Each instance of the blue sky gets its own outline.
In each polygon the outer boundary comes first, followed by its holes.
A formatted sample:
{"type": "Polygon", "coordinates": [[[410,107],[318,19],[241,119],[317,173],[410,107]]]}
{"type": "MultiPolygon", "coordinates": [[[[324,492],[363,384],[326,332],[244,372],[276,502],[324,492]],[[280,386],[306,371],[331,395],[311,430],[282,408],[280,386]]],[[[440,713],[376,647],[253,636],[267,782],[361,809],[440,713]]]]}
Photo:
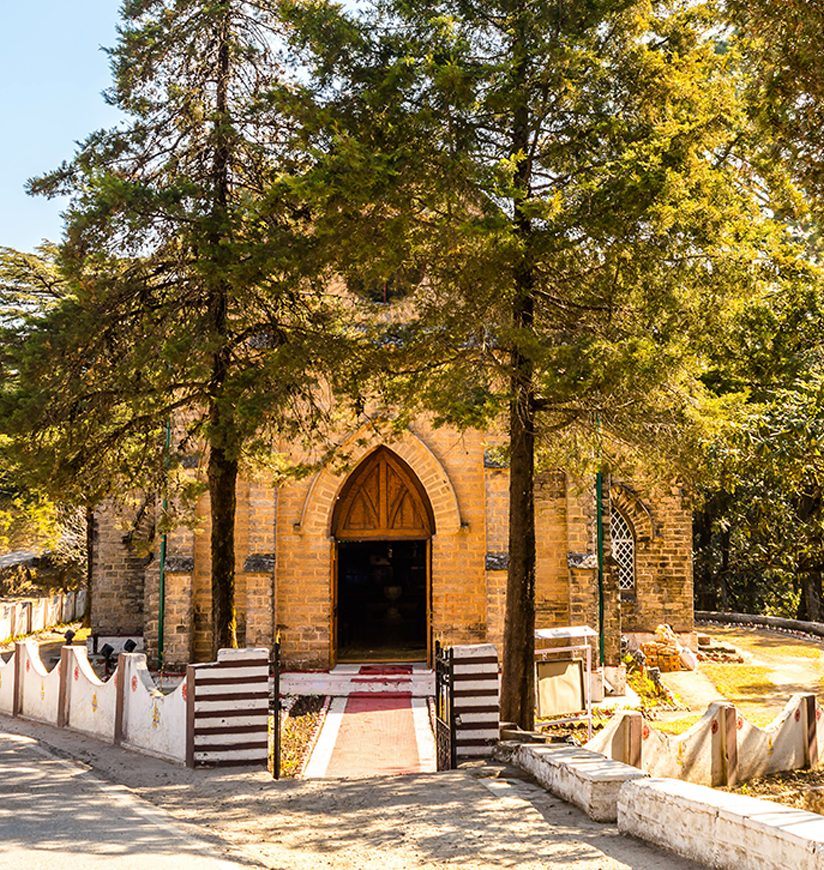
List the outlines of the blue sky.
{"type": "Polygon", "coordinates": [[[0,31],[4,35],[0,59],[0,108],[2,120],[0,139],[0,244],[30,251],[44,238],[59,240],[61,232],[60,212],[66,203],[27,196],[23,189],[27,179],[56,167],[75,152],[75,143],[97,128],[112,126],[117,118],[115,111],[104,103],[101,92],[110,82],[108,59],[99,47],[114,45],[120,0],[0,0],[0,31]]]}

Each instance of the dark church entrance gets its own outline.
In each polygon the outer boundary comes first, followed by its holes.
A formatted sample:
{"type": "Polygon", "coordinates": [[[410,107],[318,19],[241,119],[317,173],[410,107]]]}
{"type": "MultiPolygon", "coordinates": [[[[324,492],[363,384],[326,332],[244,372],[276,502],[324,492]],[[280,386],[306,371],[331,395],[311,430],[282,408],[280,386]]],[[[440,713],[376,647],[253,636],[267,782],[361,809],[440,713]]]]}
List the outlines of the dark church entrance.
{"type": "Polygon", "coordinates": [[[364,661],[371,660],[392,661],[425,660],[427,656],[427,541],[396,540],[392,541],[345,541],[338,544],[338,661],[364,661]]]}
{"type": "Polygon", "coordinates": [[[335,658],[339,661],[423,661],[429,658],[430,538],[434,531],[434,521],[430,504],[422,485],[408,465],[389,449],[381,447],[372,453],[353,471],[340,494],[333,517],[333,532],[337,540],[336,563],[333,573],[333,630],[335,658]]]}

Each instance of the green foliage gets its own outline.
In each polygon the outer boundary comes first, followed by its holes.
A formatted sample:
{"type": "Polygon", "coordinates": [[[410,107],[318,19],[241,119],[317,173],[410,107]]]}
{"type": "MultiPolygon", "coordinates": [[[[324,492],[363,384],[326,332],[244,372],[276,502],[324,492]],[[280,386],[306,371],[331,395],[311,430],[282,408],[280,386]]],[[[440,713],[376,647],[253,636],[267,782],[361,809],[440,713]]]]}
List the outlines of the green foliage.
{"type": "Polygon", "coordinates": [[[824,10],[820,3],[782,0],[726,0],[723,6],[734,28],[735,40],[751,68],[749,102],[751,113],[769,142],[761,168],[768,173],[770,164],[789,165],[818,211],[824,200],[824,163],[821,158],[824,141],[824,68],[821,55],[821,34],[824,29],[824,10]]]}
{"type": "Polygon", "coordinates": [[[330,416],[328,393],[353,357],[355,333],[350,314],[329,286],[321,258],[315,255],[308,217],[282,175],[301,164],[290,119],[281,111],[291,86],[279,72],[277,16],[253,3],[125,3],[119,41],[111,53],[114,82],[106,97],[124,112],[126,124],[88,136],[71,162],[30,184],[34,193],[71,196],[64,243],[41,259],[7,250],[0,262],[0,279],[24,262],[25,276],[5,279],[13,299],[8,308],[16,352],[6,365],[15,369],[15,386],[4,390],[5,427],[23,437],[26,461],[55,487],[67,491],[78,482],[90,502],[134,486],[160,486],[163,426],[170,414],[176,418],[173,469],[204,440],[234,461],[272,453],[277,437],[312,440],[330,416]],[[62,290],[55,305],[30,305],[41,272],[60,281],[62,290]]]}
{"type": "MultiPolygon", "coordinates": [[[[822,409],[822,309],[824,294],[820,269],[784,262],[770,291],[736,314],[731,327],[715,346],[703,380],[716,395],[733,398],[738,408],[732,428],[706,443],[707,481],[703,490],[703,507],[696,516],[696,593],[699,606],[709,609],[733,609],[812,619],[823,617],[821,576],[824,569],[824,520],[820,445],[824,436],[822,409]]],[[[742,58],[746,71],[744,101],[757,134],[751,167],[763,185],[782,188],[788,196],[784,208],[775,211],[791,221],[791,231],[811,262],[821,264],[820,211],[824,189],[822,122],[824,83],[820,38],[824,17],[820,4],[730,0],[722,6],[733,27],[729,41],[742,58]],[[803,199],[777,180],[783,166],[804,192],[803,199]]]]}
{"type": "Polygon", "coordinates": [[[314,240],[310,213],[286,179],[309,159],[291,108],[294,85],[284,73],[279,10],[243,0],[131,0],[123,5],[118,43],[110,52],[114,83],[105,96],[126,118],[119,127],[90,134],[70,162],[29,184],[33,193],[71,198],[56,265],[67,292],[54,308],[42,309],[15,326],[14,384],[3,391],[3,427],[16,441],[23,466],[39,480],[89,504],[136,489],[169,491],[170,482],[187,480],[175,471],[206,443],[205,468],[211,507],[212,601],[215,645],[234,645],[234,520],[236,484],[240,462],[273,453],[280,438],[316,443],[325,427],[335,425],[331,396],[355,378],[349,373],[359,363],[357,323],[329,282],[323,250],[314,240]],[[170,416],[174,421],[173,455],[164,460],[164,428],[170,416]]]}
{"type": "Polygon", "coordinates": [[[700,379],[707,365],[708,337],[722,332],[743,301],[759,298],[784,270],[792,270],[802,250],[775,216],[792,212],[794,190],[779,170],[763,177],[753,170],[755,126],[744,102],[740,55],[729,47],[712,5],[689,0],[624,0],[457,3],[440,0],[380,0],[346,11],[331,3],[287,3],[293,48],[310,72],[297,97],[305,108],[303,129],[316,160],[294,183],[314,204],[315,232],[343,275],[368,272],[373,263],[425,276],[377,338],[385,351],[382,367],[396,375],[385,386],[385,398],[408,409],[427,408],[439,421],[469,427],[508,416],[510,443],[510,560],[505,638],[503,715],[528,727],[532,706],[530,681],[535,561],[532,480],[535,452],[550,465],[572,456],[583,469],[614,467],[640,454],[649,465],[658,453],[660,475],[670,482],[697,453],[676,447],[688,434],[694,441],[717,430],[726,403],[700,379]]]}
{"type": "Polygon", "coordinates": [[[743,300],[758,298],[780,270],[793,269],[800,252],[784,227],[770,218],[793,190],[777,170],[770,188],[750,170],[754,129],[742,98],[740,56],[722,45],[712,8],[696,3],[603,2],[585,5],[553,2],[527,4],[380,3],[352,15],[326,3],[291,6],[299,38],[295,49],[315,74],[301,95],[307,118],[304,128],[319,156],[299,185],[316,202],[316,236],[328,243],[341,273],[385,267],[421,270],[425,278],[395,311],[403,322],[386,325],[385,365],[399,375],[386,390],[391,401],[430,408],[440,421],[474,427],[500,415],[510,399],[514,351],[534,369],[533,387],[544,461],[620,467],[640,444],[645,462],[660,456],[660,475],[672,476],[673,458],[692,476],[698,460],[684,442],[709,437],[730,411],[702,379],[708,335],[721,335],[743,300]],[[512,321],[520,271],[527,270],[534,313],[526,325],[512,321]],[[513,146],[513,123],[523,117],[525,149],[513,146]]]}
{"type": "Polygon", "coordinates": [[[823,376],[824,348],[821,313],[824,302],[824,276],[815,264],[789,273],[766,293],[738,311],[725,334],[714,344],[703,378],[709,388],[736,408],[726,428],[704,443],[705,464],[702,507],[696,516],[696,579],[698,604],[706,609],[731,609],[813,619],[820,615],[820,577],[824,562],[824,515],[821,498],[824,475],[820,445],[824,436],[823,376]]]}

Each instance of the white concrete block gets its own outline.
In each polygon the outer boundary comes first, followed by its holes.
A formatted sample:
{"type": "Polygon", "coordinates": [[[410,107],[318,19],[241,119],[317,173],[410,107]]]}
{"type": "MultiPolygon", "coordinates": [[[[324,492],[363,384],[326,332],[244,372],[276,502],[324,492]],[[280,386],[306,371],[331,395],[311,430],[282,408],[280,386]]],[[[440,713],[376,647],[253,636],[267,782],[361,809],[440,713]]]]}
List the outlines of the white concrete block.
{"type": "Polygon", "coordinates": [[[578,747],[531,745],[521,745],[513,757],[516,764],[529,772],[551,792],[580,807],[593,819],[601,821],[616,821],[619,789],[627,781],[648,776],[643,771],[578,747]]]}
{"type": "Polygon", "coordinates": [[[668,779],[648,779],[624,784],[621,788],[618,804],[618,826],[621,831],[654,843],[704,865],[732,870],[784,870],[809,870],[820,865],[820,854],[824,852],[824,818],[815,814],[747,796],[721,792],[705,786],[668,779]]]}
{"type": "Polygon", "coordinates": [[[242,648],[238,649],[228,648],[218,649],[218,654],[217,659],[219,663],[227,662],[240,663],[246,660],[258,660],[263,659],[268,662],[270,654],[269,650],[265,648],[242,648]]]}
{"type": "Polygon", "coordinates": [[[470,645],[456,645],[451,648],[453,651],[453,656],[456,662],[460,659],[477,658],[493,656],[497,656],[497,650],[494,644],[474,644],[470,645]]]}

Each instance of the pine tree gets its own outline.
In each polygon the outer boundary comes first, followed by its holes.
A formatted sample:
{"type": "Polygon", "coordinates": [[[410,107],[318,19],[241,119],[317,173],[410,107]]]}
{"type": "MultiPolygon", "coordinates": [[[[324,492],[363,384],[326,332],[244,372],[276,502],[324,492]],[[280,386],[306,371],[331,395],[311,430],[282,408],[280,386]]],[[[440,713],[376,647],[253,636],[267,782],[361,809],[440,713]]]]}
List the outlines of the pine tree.
{"type": "Polygon", "coordinates": [[[60,473],[143,486],[158,475],[165,423],[172,415],[180,454],[205,441],[211,524],[213,647],[234,646],[235,492],[240,461],[259,447],[270,453],[275,436],[314,438],[329,409],[327,395],[349,354],[341,348],[354,331],[346,327],[313,250],[306,213],[281,178],[299,164],[294,122],[284,111],[291,87],[279,62],[280,24],[273,8],[239,0],[126,0],[117,45],[110,51],[114,83],[105,97],[124,114],[119,127],[90,134],[69,163],[30,184],[34,193],[71,196],[58,266],[71,288],[70,298],[38,321],[22,348],[24,381],[13,402],[19,427],[34,423],[36,441],[60,473]]]}
{"type": "Polygon", "coordinates": [[[331,5],[293,3],[295,49],[314,72],[303,101],[324,107],[315,134],[325,153],[313,170],[319,235],[337,240],[338,269],[344,274],[382,262],[385,282],[400,272],[424,276],[409,294],[403,324],[391,327],[397,395],[417,396],[443,420],[475,426],[499,412],[509,433],[510,491],[509,565],[502,677],[502,717],[526,727],[532,726],[535,562],[534,474],[536,452],[576,429],[595,441],[609,437],[650,451],[659,434],[696,415],[706,394],[700,380],[702,348],[727,315],[728,304],[762,286],[783,237],[760,206],[744,153],[750,130],[742,104],[736,55],[725,51],[710,7],[692,2],[513,0],[443,3],[426,0],[386,0],[347,16],[331,5]]]}

